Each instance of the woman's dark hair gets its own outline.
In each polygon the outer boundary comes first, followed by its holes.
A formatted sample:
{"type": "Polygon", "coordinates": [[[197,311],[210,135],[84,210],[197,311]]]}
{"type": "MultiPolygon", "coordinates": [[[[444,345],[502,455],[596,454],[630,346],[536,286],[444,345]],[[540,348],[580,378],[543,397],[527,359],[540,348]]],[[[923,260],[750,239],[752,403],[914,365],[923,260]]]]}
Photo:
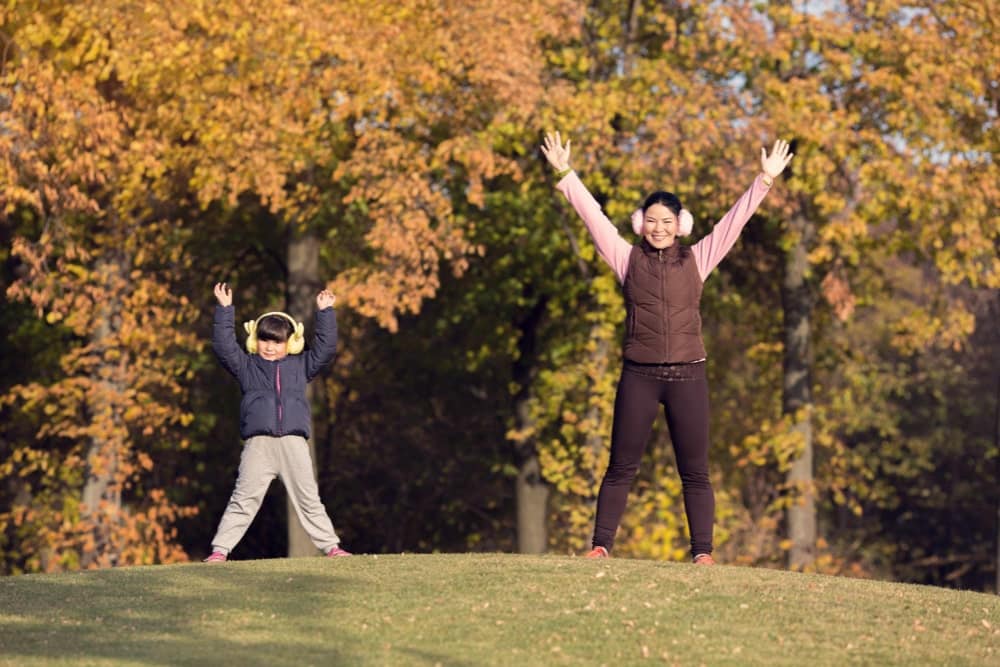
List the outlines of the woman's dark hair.
{"type": "Polygon", "coordinates": [[[644,202],[641,209],[645,213],[653,204],[660,204],[666,207],[673,212],[675,216],[679,216],[683,207],[678,197],[674,193],[663,191],[656,191],[649,195],[644,202]]]}
{"type": "Polygon", "coordinates": [[[258,340],[262,340],[278,342],[286,342],[294,330],[292,323],[287,319],[278,315],[268,315],[259,321],[256,332],[258,340]]]}

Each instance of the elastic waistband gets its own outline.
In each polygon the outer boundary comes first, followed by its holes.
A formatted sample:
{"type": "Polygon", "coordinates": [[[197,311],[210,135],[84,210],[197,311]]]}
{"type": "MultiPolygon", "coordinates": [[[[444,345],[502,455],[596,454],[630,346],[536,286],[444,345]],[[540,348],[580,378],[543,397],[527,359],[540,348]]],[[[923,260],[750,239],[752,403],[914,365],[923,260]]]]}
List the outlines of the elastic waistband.
{"type": "Polygon", "coordinates": [[[279,440],[284,437],[298,437],[307,440],[310,438],[303,432],[301,431],[293,431],[279,435],[274,435],[273,433],[265,432],[254,433],[243,436],[240,438],[245,442],[255,438],[270,438],[274,440],[279,440]]]}
{"type": "Polygon", "coordinates": [[[663,382],[695,382],[704,380],[706,376],[706,369],[705,360],[679,363],[648,364],[626,361],[623,367],[623,373],[650,378],[663,382]]]}
{"type": "Polygon", "coordinates": [[[637,369],[650,369],[650,370],[662,368],[687,367],[706,363],[706,357],[698,360],[681,362],[649,363],[645,363],[637,362],[626,359],[623,361],[626,368],[631,367],[637,369]]]}

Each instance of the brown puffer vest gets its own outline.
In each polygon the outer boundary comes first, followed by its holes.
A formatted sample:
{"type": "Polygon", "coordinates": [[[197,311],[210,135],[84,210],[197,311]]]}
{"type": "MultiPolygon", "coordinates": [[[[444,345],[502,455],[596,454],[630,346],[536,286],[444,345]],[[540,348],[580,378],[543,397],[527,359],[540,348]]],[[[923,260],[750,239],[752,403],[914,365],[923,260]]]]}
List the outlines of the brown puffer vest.
{"type": "Polygon", "coordinates": [[[691,249],[677,243],[659,251],[644,240],[632,248],[623,287],[627,313],[624,347],[624,359],[639,363],[683,363],[704,359],[706,355],[701,333],[700,300],[703,285],[691,249]]]}

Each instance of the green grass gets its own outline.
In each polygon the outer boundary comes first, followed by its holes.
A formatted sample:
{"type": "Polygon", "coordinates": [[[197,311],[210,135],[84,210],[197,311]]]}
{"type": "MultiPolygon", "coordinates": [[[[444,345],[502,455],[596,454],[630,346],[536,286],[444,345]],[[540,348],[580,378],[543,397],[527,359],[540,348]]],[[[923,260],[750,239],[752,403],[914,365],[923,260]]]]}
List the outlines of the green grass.
{"type": "Polygon", "coordinates": [[[340,559],[309,558],[129,568],[59,575],[33,575],[0,579],[0,665],[576,665],[659,663],[689,665],[1000,665],[1000,597],[929,587],[723,566],[711,567],[622,559],[597,561],[553,556],[538,557],[492,554],[365,556],[340,559]]]}

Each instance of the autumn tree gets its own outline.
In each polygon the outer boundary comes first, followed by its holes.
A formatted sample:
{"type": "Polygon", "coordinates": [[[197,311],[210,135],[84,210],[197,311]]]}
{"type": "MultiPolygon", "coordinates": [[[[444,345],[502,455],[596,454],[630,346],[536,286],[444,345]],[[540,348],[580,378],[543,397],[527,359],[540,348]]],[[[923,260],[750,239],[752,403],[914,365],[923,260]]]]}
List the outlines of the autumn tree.
{"type": "MultiPolygon", "coordinates": [[[[41,276],[56,280],[45,259],[63,255],[72,232],[84,234],[91,219],[110,218],[119,227],[86,257],[86,270],[116,278],[115,289],[126,290],[145,273],[130,254],[115,254],[140,226],[172,223],[169,215],[238,208],[249,198],[259,201],[288,232],[284,307],[305,309],[298,298],[321,281],[316,245],[327,237],[361,253],[334,252],[329,268],[340,274],[333,283],[344,305],[394,331],[400,313],[415,313],[437,289],[442,266],[461,273],[474,247],[463,232],[469,221],[454,214],[455,202],[482,202],[482,179],[497,173],[516,173],[516,166],[492,153],[495,128],[528,119],[542,90],[532,74],[541,68],[540,38],[562,28],[563,3],[501,3],[494,6],[428,8],[424,3],[273,3],[261,7],[205,6],[201,3],[120,5],[113,3],[55,6],[40,15],[29,2],[18,6],[5,24],[19,49],[18,68],[47,55],[60,64],[48,73],[52,99],[71,87],[77,97],[56,102],[94,107],[117,123],[102,136],[73,143],[53,134],[46,149],[79,159],[59,193],[91,216],[62,230],[56,246],[29,253],[32,238],[16,248],[38,274],[10,292],[14,297],[34,298],[44,312],[52,300],[33,289],[41,276]],[[91,146],[114,153],[115,169],[95,160],[91,146]],[[103,185],[101,193],[78,194],[86,177],[103,185]],[[350,213],[370,224],[337,226],[336,219],[350,213]]],[[[26,159],[19,155],[6,174],[12,191],[26,206],[43,186],[24,178],[26,159]]],[[[105,298],[95,321],[116,321],[129,303],[123,298],[105,298]]],[[[31,124],[21,106],[32,102],[26,94],[15,100],[11,123],[31,124]]],[[[32,169],[46,173],[58,164],[58,156],[45,154],[32,169]]],[[[106,333],[92,322],[81,322],[80,327],[105,341],[106,333]]],[[[36,73],[10,69],[11,81],[24,82],[36,73]]],[[[129,378],[114,383],[115,391],[126,392],[129,378]]]]}
{"type": "MultiPolygon", "coordinates": [[[[972,45],[990,21],[982,11],[955,6],[945,11],[912,5],[877,10],[860,4],[807,13],[788,4],[696,7],[629,2],[592,4],[580,41],[551,54],[555,78],[573,83],[576,93],[559,99],[551,124],[575,139],[575,166],[614,220],[623,220],[644,192],[668,182],[701,220],[719,216],[743,188],[756,152],[769,136],[796,137],[797,164],[769,198],[732,257],[706,285],[705,309],[756,324],[740,327],[721,321],[706,332],[719,359],[737,368],[762,370],[758,381],[718,369],[723,403],[751,389],[757,411],[742,417],[747,401],[733,401],[732,411],[712,421],[735,465],[765,461],[784,476],[747,476],[761,501],[756,521],[740,537],[778,532],[774,509],[782,509],[794,538],[787,543],[793,567],[808,567],[824,544],[816,528],[818,502],[853,511],[888,489],[867,481],[875,471],[853,443],[866,432],[892,433],[886,408],[908,383],[894,374],[891,351],[858,340],[866,328],[881,326],[895,346],[907,338],[919,345],[959,345],[972,329],[968,311],[961,302],[907,295],[910,317],[870,319],[859,310],[882,308],[907,293],[894,259],[930,258],[944,276],[960,270],[975,285],[993,273],[995,190],[989,177],[990,131],[978,135],[968,156],[950,152],[948,170],[934,150],[989,126],[989,89],[987,52],[967,55],[956,84],[942,87],[931,80],[915,88],[904,55],[912,60],[912,45],[930,45],[940,20],[955,43],[938,42],[923,56],[931,61],[921,74],[938,76],[947,51],[972,45]],[[943,243],[937,227],[920,223],[931,213],[913,213],[917,201],[944,211],[967,198],[976,200],[974,217],[947,230],[954,243],[943,243]],[[971,168],[978,193],[927,189],[937,178],[954,186],[971,168]],[[783,329],[775,329],[770,313],[783,310],[783,329]],[[748,280],[754,262],[766,279],[740,283],[748,280]],[[956,122],[934,123],[932,113],[945,112],[956,122]],[[924,94],[932,101],[909,104],[895,102],[924,94]],[[767,284],[768,276],[781,275],[781,290],[767,284]],[[750,351],[749,364],[728,349],[750,351]],[[742,343],[724,336],[743,334],[742,343]],[[900,44],[898,55],[885,44],[900,44]],[[861,394],[873,402],[860,407],[861,394]]],[[[561,357],[558,371],[542,373],[533,391],[552,394],[548,403],[536,398],[531,435],[543,424],[552,425],[541,449],[556,447],[543,471],[561,493],[571,487],[560,480],[582,475],[579,496],[554,515],[556,522],[574,515],[601,460],[581,458],[586,432],[600,434],[601,428],[564,402],[575,380],[607,417],[610,404],[582,385],[592,374],[561,357]]],[[[662,500],[634,503],[623,524],[625,549],[631,532],[643,550],[677,539],[669,528],[651,540],[640,515],[670,516],[677,502],[664,479],[662,431],[653,441],[648,459],[655,473],[637,481],[637,496],[662,500]]],[[[719,522],[723,539],[743,509],[723,483],[719,522]]],[[[574,528],[561,526],[579,545],[589,520],[584,509],[574,528]]],[[[608,351],[584,335],[580,348],[599,360],[608,351]]],[[[581,233],[576,240],[586,259],[588,239],[581,233]]],[[[914,454],[904,445],[897,450],[903,459],[914,454]]],[[[821,567],[840,567],[825,559],[821,567]]]]}
{"type": "MultiPolygon", "coordinates": [[[[233,282],[241,312],[277,308],[308,318],[311,293],[328,278],[340,304],[341,354],[315,403],[318,475],[326,498],[350,511],[345,528],[366,550],[459,549],[580,550],[589,537],[597,488],[606,460],[623,312],[620,291],[573,213],[560,201],[537,147],[543,130],[558,129],[573,139],[573,166],[628,239],[627,217],[651,189],[670,188],[694,212],[698,239],[751,182],[760,148],[778,137],[796,139],[796,159],[707,284],[702,301],[712,391],[713,475],[718,493],[718,550],[727,561],[979,586],[988,570],[994,449],[990,435],[996,364],[990,365],[997,267],[995,2],[847,2],[808,10],[796,4],[651,2],[321,3],[46,3],[17,1],[0,10],[4,86],[0,95],[0,173],[6,292],[0,330],[11,332],[2,400],[0,548],[6,572],[177,560],[198,552],[217,518],[190,514],[223,503],[238,447],[229,411],[234,396],[205,349],[211,281],[233,282]]],[[[684,558],[686,538],[669,436],[661,424],[654,432],[620,533],[619,552],[659,558],[684,558]]]]}
{"type": "Polygon", "coordinates": [[[46,570],[114,564],[166,562],[185,558],[176,545],[174,522],[189,511],[175,502],[168,491],[169,465],[154,466],[187,444],[182,430],[192,417],[181,408],[194,342],[174,327],[193,318],[189,301],[170,292],[171,277],[185,265],[179,254],[181,235],[172,228],[175,207],[140,189],[119,187],[133,178],[138,187],[147,146],[131,129],[129,116],[115,101],[116,87],[102,71],[106,63],[99,57],[101,37],[75,9],[25,4],[5,9],[2,22],[6,57],[3,73],[7,95],[0,118],[4,217],[17,221],[17,229],[31,234],[14,238],[11,250],[20,263],[19,276],[8,288],[8,296],[28,302],[50,325],[62,328],[71,340],[60,359],[61,377],[48,382],[32,381],[12,388],[2,400],[13,409],[38,416],[34,438],[14,442],[4,453],[3,470],[19,479],[10,508],[0,517],[5,532],[16,535],[6,566],[15,570],[46,570]]]}
{"type": "MultiPolygon", "coordinates": [[[[794,438],[781,437],[779,461],[787,461],[789,556],[792,567],[809,567],[816,555],[816,492],[825,489],[838,504],[851,495],[874,493],[866,479],[874,472],[850,443],[863,431],[893,433],[891,413],[857,403],[864,388],[876,407],[891,403],[892,386],[901,387],[906,381],[874,359],[890,354],[910,355],[923,348],[959,346],[972,330],[972,315],[962,300],[941,299],[949,282],[993,287],[996,280],[995,167],[983,157],[995,148],[995,101],[987,63],[996,54],[978,47],[991,21],[988,4],[854,3],[811,12],[787,3],[770,3],[766,8],[738,3],[726,7],[736,57],[720,75],[741,85],[748,112],[781,133],[797,136],[797,157],[783,199],[780,246],[784,249],[784,420],[794,438]],[[932,284],[943,285],[929,294],[918,294],[903,280],[909,264],[923,265],[924,259],[933,263],[932,284]],[[893,308],[887,298],[910,304],[889,323],[865,308],[893,308]],[[891,349],[877,348],[879,327],[891,339],[891,349]],[[961,222],[945,223],[967,202],[976,202],[961,213],[961,222]],[[861,320],[866,334],[851,334],[861,320]],[[821,294],[829,309],[816,310],[821,294]],[[825,450],[821,461],[817,459],[816,446],[825,450]],[[881,385],[888,393],[871,392],[881,385]]],[[[900,443],[900,459],[926,460],[900,443]]]]}

